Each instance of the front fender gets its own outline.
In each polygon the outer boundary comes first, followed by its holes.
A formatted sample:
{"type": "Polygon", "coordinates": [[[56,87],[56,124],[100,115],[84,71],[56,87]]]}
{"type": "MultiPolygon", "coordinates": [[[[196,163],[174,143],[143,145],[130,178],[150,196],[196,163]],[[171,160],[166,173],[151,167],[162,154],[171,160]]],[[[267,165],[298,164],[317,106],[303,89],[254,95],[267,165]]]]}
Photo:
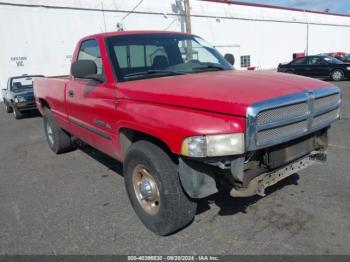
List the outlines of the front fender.
{"type": "Polygon", "coordinates": [[[245,131],[245,118],[241,117],[196,110],[185,108],[166,105],[135,101],[123,100],[118,102],[119,120],[117,123],[117,130],[124,128],[134,129],[153,136],[163,141],[169,148],[172,152],[179,155],[181,152],[181,147],[183,140],[187,137],[192,136],[218,134],[239,133],[245,131]]]}

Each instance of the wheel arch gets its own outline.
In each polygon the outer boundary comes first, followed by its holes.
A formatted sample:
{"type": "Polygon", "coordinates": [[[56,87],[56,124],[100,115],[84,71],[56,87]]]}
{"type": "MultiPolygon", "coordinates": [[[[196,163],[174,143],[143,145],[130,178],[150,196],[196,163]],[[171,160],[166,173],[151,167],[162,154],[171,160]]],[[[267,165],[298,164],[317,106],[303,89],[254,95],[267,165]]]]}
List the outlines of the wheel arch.
{"type": "Polygon", "coordinates": [[[38,99],[41,107],[41,108],[45,109],[44,108],[50,109],[51,108],[48,102],[44,98],[40,98],[38,99]]]}
{"type": "Polygon", "coordinates": [[[127,151],[130,146],[134,143],[142,140],[150,142],[158,146],[164,150],[174,161],[178,162],[178,159],[169,146],[165,141],[154,135],[140,131],[136,129],[127,127],[122,127],[121,129],[120,127],[118,134],[122,157],[124,159],[127,151]]]}

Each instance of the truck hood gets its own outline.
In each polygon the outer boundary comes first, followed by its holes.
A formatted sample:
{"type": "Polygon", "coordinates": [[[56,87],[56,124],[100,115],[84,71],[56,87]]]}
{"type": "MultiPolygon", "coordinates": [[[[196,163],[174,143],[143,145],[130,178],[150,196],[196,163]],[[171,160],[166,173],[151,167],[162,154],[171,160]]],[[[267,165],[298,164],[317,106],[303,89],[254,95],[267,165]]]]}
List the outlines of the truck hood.
{"type": "Polygon", "coordinates": [[[290,94],[303,92],[307,90],[313,90],[333,86],[329,83],[318,80],[305,77],[288,74],[270,72],[256,71],[219,71],[214,72],[209,72],[156,78],[131,81],[125,82],[118,84],[118,97],[126,99],[169,105],[214,112],[242,116],[246,116],[247,107],[252,104],[262,101],[290,94]]]}

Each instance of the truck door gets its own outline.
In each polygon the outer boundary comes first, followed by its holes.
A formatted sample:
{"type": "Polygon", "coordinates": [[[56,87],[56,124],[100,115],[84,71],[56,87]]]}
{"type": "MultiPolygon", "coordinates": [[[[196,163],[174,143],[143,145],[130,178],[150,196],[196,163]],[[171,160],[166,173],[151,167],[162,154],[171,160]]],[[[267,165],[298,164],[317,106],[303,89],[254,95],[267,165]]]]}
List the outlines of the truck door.
{"type": "MultiPolygon", "coordinates": [[[[113,86],[97,81],[98,80],[72,78],[72,80],[68,82],[66,90],[67,109],[71,132],[87,143],[110,155],[114,155],[116,148],[111,145],[115,144],[110,140],[115,139],[116,135],[112,131],[111,115],[115,109],[113,105],[115,104],[113,86]]],[[[91,60],[95,62],[98,70],[97,74],[103,74],[102,60],[101,59],[99,46],[95,38],[82,42],[78,53],[77,60],[91,60]]]]}

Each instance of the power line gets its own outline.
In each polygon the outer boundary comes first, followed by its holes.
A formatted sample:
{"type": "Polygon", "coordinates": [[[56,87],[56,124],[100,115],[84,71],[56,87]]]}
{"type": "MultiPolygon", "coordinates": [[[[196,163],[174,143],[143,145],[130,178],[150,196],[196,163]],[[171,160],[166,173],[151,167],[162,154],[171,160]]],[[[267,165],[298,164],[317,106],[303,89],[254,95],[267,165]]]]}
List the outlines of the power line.
{"type": "Polygon", "coordinates": [[[177,20],[179,19],[176,17],[171,21],[171,23],[163,30],[168,30],[176,21],[177,20]]]}
{"type": "Polygon", "coordinates": [[[141,5],[144,0],[140,0],[138,4],[128,13],[119,21],[121,22],[125,20],[123,19],[125,19],[133,12],[141,5]]]}

